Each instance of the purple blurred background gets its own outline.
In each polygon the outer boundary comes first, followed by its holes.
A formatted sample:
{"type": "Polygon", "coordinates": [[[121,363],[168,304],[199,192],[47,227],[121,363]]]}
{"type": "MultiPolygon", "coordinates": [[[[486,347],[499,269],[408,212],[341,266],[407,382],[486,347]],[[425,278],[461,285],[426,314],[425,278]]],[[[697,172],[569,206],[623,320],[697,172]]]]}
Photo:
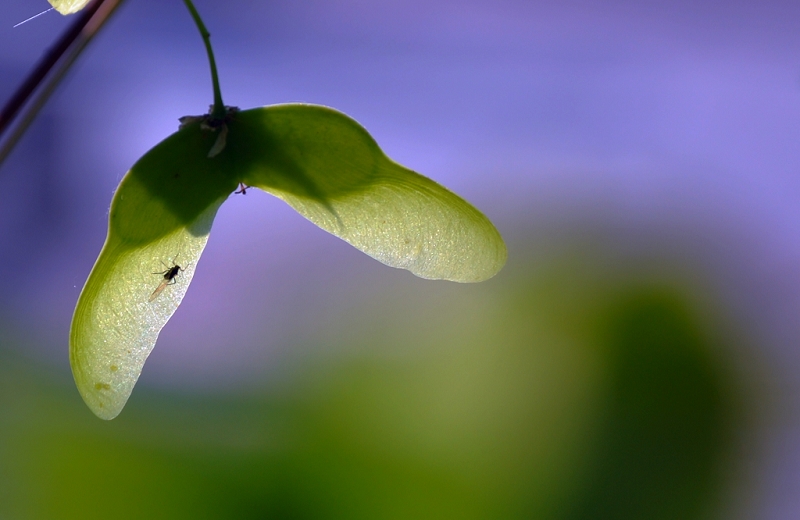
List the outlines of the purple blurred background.
{"type": "MultiPolygon", "coordinates": [[[[391,158],[444,184],[483,210],[507,238],[512,269],[521,253],[546,255],[564,237],[592,229],[620,251],[673,255],[677,261],[702,267],[733,317],[749,335],[757,382],[774,395],[750,469],[758,483],[748,517],[779,520],[800,515],[800,162],[800,5],[796,2],[602,2],[474,1],[292,2],[196,0],[212,35],[226,103],[244,108],[284,102],[308,102],[333,106],[364,124],[391,158]]],[[[200,39],[180,0],[129,0],[86,51],[0,172],[0,315],[36,346],[22,354],[68,377],[67,336],[73,305],[105,238],[108,206],[117,182],[138,157],[176,129],[179,116],[203,113],[212,100],[208,67],[200,39]]],[[[138,385],[194,392],[223,392],[259,384],[279,371],[323,325],[395,287],[429,283],[383,266],[309,224],[275,198],[251,191],[223,205],[188,297],[161,336],[138,385]]],[[[70,20],[53,12],[12,30],[11,25],[48,7],[45,1],[7,1],[0,25],[0,98],[5,99],[70,20]]]]}

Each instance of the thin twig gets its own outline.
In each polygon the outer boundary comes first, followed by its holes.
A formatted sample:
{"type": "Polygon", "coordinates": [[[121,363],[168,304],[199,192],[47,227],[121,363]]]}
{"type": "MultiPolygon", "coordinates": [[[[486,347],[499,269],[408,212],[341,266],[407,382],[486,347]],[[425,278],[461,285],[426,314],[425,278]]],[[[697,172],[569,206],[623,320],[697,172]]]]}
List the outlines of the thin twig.
{"type": "Polygon", "coordinates": [[[79,13],[75,21],[43,57],[9,100],[0,112],[0,139],[13,127],[13,132],[0,143],[0,166],[4,162],[16,144],[68,70],[89,42],[106,22],[123,0],[95,0],[79,13]],[[18,122],[13,123],[22,112],[18,122]]]}
{"type": "Polygon", "coordinates": [[[194,21],[197,26],[205,45],[209,61],[211,71],[214,97],[214,104],[211,113],[212,120],[223,121],[227,114],[227,111],[222,100],[221,92],[215,59],[210,41],[210,34],[191,0],[183,0],[189,10],[194,21]]]}

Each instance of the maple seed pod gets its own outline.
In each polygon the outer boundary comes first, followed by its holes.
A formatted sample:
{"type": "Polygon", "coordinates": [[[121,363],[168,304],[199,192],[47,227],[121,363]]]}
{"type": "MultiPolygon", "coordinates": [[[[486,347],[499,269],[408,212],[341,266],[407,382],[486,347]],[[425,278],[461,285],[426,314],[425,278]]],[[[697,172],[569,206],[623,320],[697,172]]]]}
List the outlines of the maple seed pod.
{"type": "Polygon", "coordinates": [[[437,183],[390,160],[364,128],[348,116],[327,107],[303,104],[285,104],[239,111],[226,124],[228,131],[225,147],[211,159],[208,154],[220,134],[204,128],[204,120],[184,120],[182,127],[139,159],[121,181],[110,207],[108,237],[76,306],[70,337],[70,360],[77,387],[92,411],[102,419],[111,419],[121,412],[161,331],[183,299],[208,238],[218,207],[237,189],[257,188],[280,198],[308,220],[383,263],[393,267],[405,269],[422,278],[476,283],[494,276],[504,265],[507,254],[503,239],[491,222],[469,203],[437,183]]]}

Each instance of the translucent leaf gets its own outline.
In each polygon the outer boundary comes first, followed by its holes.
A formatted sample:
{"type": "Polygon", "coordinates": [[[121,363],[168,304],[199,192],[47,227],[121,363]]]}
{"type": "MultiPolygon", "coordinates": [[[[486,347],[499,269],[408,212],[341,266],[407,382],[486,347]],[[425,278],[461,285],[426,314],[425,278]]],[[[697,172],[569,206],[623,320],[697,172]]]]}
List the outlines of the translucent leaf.
{"type": "Polygon", "coordinates": [[[489,220],[468,203],[436,183],[389,160],[366,131],[353,120],[332,109],[307,105],[282,105],[230,113],[227,121],[210,123],[202,116],[181,118],[182,128],[142,157],[121,182],[112,202],[107,240],[81,294],[73,319],[70,341],[70,359],[76,384],[87,405],[102,419],[114,418],[126,403],[161,330],[182,301],[203,250],[218,207],[239,183],[262,188],[282,198],[309,220],[390,266],[405,268],[422,277],[467,282],[481,281],[494,275],[506,261],[506,250],[502,238],[489,220]]]}
{"type": "Polygon", "coordinates": [[[91,0],[48,0],[51,5],[60,13],[63,15],[72,14],[77,12],[84,8],[91,0]]]}
{"type": "Polygon", "coordinates": [[[86,403],[95,414],[104,419],[113,419],[124,406],[158,337],[160,331],[178,307],[191,280],[218,207],[236,186],[235,180],[220,174],[219,167],[205,156],[216,137],[195,127],[182,129],[147,153],[124,178],[114,197],[110,211],[108,238],[81,294],[74,314],[70,339],[70,359],[76,384],[86,403]],[[172,279],[165,278],[170,268],[177,265],[172,279]]]}
{"type": "Polygon", "coordinates": [[[247,185],[259,187],[283,199],[309,220],[387,265],[406,269],[423,278],[470,282],[482,281],[495,275],[505,263],[507,252],[502,238],[489,220],[470,204],[440,185],[390,160],[366,131],[355,121],[337,111],[321,106],[291,104],[267,107],[239,112],[230,123],[225,154],[235,154],[243,169],[241,181],[247,185]]]}

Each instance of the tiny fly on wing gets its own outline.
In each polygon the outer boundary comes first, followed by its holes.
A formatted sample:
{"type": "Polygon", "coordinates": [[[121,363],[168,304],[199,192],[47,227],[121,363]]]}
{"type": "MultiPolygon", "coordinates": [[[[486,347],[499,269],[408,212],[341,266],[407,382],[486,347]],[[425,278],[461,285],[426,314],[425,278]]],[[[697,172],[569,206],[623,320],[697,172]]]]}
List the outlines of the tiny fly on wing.
{"type": "Polygon", "coordinates": [[[184,271],[183,268],[176,264],[162,272],[157,272],[151,273],[162,275],[163,279],[159,285],[150,296],[149,300],[151,302],[161,294],[167,285],[172,285],[176,283],[176,278],[179,272],[184,271]]]}

